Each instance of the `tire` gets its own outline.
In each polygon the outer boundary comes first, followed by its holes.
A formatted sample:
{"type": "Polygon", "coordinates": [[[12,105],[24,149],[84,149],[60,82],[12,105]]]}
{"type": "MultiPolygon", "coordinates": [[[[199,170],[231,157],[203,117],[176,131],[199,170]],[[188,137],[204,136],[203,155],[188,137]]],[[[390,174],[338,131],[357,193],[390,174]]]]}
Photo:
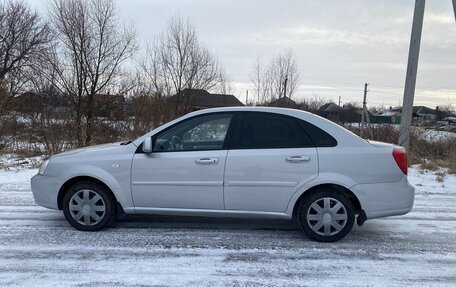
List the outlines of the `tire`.
{"type": "Polygon", "coordinates": [[[323,188],[310,194],[302,200],[298,209],[298,222],[304,233],[312,239],[321,242],[335,242],[345,237],[351,230],[354,224],[355,218],[355,211],[352,202],[344,195],[329,188],[323,188]]]}
{"type": "Polygon", "coordinates": [[[75,228],[82,231],[98,231],[109,225],[114,220],[116,213],[116,200],[108,190],[104,186],[94,182],[88,181],[81,181],[71,186],[65,194],[63,198],[62,207],[64,215],[67,221],[75,228]]]}

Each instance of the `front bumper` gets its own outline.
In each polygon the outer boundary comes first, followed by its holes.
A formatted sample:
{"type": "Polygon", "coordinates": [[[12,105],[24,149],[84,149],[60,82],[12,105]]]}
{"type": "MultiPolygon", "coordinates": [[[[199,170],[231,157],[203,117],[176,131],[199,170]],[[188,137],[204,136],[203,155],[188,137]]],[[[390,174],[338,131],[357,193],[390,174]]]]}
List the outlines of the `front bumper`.
{"type": "Polygon", "coordinates": [[[360,184],[350,188],[359,200],[362,208],[365,211],[367,219],[379,218],[382,217],[406,214],[412,210],[414,201],[415,188],[409,184],[405,175],[400,182],[386,183],[360,184]]]}
{"type": "Polygon", "coordinates": [[[41,206],[52,209],[58,209],[58,205],[57,201],[59,189],[62,185],[64,183],[56,177],[49,176],[43,175],[38,175],[38,174],[31,178],[31,187],[34,198],[36,203],[41,206]]]}

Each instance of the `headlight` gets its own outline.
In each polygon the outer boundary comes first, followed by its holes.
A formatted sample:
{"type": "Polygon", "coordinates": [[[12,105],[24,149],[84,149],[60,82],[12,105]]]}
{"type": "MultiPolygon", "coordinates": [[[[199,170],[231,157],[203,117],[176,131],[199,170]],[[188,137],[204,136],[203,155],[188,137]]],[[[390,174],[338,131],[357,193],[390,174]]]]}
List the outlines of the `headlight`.
{"type": "Polygon", "coordinates": [[[47,160],[45,160],[41,165],[38,172],[39,175],[43,175],[49,163],[49,159],[47,160]]]}

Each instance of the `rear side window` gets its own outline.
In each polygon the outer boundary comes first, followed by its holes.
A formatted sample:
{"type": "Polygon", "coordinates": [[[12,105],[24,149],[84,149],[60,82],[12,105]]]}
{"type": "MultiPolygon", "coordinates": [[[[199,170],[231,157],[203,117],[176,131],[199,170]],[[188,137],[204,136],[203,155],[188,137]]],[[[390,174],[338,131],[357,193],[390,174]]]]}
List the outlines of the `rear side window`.
{"type": "Polygon", "coordinates": [[[302,120],[298,120],[306,132],[311,138],[314,143],[315,143],[316,147],[334,147],[338,144],[337,143],[336,139],[323,130],[314,125],[302,120]]]}
{"type": "Polygon", "coordinates": [[[234,139],[233,147],[243,149],[259,149],[282,148],[314,147],[312,140],[307,136],[295,118],[269,113],[261,113],[253,112],[251,113],[242,113],[239,118],[238,131],[234,139]]]}

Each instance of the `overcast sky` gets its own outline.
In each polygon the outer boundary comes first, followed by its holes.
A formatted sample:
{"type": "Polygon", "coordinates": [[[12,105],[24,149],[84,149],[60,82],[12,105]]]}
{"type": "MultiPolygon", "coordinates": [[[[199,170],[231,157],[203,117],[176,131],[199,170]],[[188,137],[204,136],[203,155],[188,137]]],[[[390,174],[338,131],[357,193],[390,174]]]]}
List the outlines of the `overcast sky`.
{"type": "MultiPolygon", "coordinates": [[[[162,31],[171,17],[179,15],[190,20],[197,29],[200,40],[216,54],[225,67],[229,78],[233,83],[234,93],[244,102],[246,90],[254,91],[249,82],[257,55],[267,61],[276,54],[287,49],[292,49],[296,56],[301,76],[299,88],[294,98],[317,97],[335,101],[341,96],[343,103],[362,101],[364,83],[369,82],[368,104],[389,106],[401,103],[403,92],[414,4],[414,0],[331,0],[293,0],[228,0],[222,1],[206,0],[118,0],[117,4],[121,20],[133,23],[138,33],[140,44],[144,45],[162,31]]],[[[415,100],[415,105],[434,106],[451,104],[456,107],[456,25],[451,0],[431,0],[426,5],[415,100]]],[[[47,0],[28,0],[36,9],[46,12],[47,0]]]]}

